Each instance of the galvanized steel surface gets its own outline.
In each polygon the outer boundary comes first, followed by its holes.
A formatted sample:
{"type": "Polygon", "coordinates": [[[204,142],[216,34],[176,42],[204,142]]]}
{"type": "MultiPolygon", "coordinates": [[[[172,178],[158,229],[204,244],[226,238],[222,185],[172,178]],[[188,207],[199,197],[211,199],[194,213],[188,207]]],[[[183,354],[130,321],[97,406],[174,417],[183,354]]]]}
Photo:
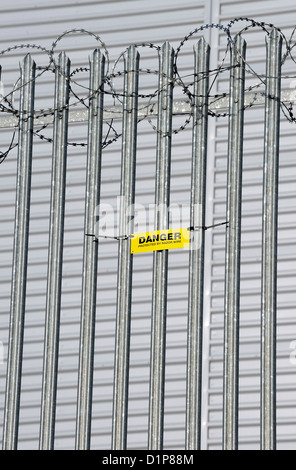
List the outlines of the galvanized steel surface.
{"type": "Polygon", "coordinates": [[[130,339],[132,296],[132,283],[133,257],[130,250],[130,236],[133,232],[133,215],[132,211],[135,201],[136,158],[137,136],[137,126],[139,66],[139,53],[135,47],[131,46],[126,53],[125,62],[125,69],[128,73],[125,75],[124,92],[123,116],[122,166],[121,183],[121,202],[119,228],[119,235],[124,238],[119,239],[118,264],[117,307],[115,349],[114,382],[112,449],[126,449],[127,439],[128,397],[129,373],[130,339]]]}
{"type": "Polygon", "coordinates": [[[225,450],[233,450],[238,448],[238,398],[239,388],[238,384],[239,350],[239,319],[240,297],[240,266],[241,220],[243,147],[244,101],[246,43],[239,35],[232,48],[231,63],[232,69],[231,73],[230,92],[229,125],[227,189],[227,201],[226,218],[229,225],[226,234],[225,288],[224,333],[224,389],[223,394],[224,398],[223,421],[223,445],[225,450]]]}
{"type": "Polygon", "coordinates": [[[263,211],[262,244],[262,274],[261,347],[261,449],[266,450],[276,450],[276,339],[277,317],[277,243],[278,221],[278,193],[279,159],[280,113],[281,61],[281,53],[282,39],[278,31],[274,29],[271,33],[267,43],[266,80],[265,131],[264,162],[263,211]]]}
{"type": "Polygon", "coordinates": [[[61,297],[63,253],[64,222],[67,152],[68,116],[69,86],[70,61],[64,52],[59,54],[58,66],[56,73],[56,89],[55,93],[57,110],[55,114],[52,162],[51,208],[50,213],[49,241],[48,274],[44,354],[43,382],[40,431],[40,450],[51,450],[54,446],[54,440],[57,386],[59,341],[61,297]]]}
{"type": "Polygon", "coordinates": [[[100,202],[102,143],[103,109],[103,94],[102,90],[105,64],[105,57],[98,48],[93,54],[90,60],[90,90],[91,96],[89,106],[88,147],[86,178],[85,209],[85,222],[84,226],[85,234],[84,244],[81,319],[80,344],[80,358],[78,378],[78,388],[76,434],[76,450],[86,450],[90,448],[91,434],[92,403],[93,381],[94,353],[96,310],[97,283],[98,269],[98,242],[95,238],[96,226],[96,209],[100,202]]]}
{"type": "Polygon", "coordinates": [[[16,194],[15,228],[14,241],[14,252],[11,297],[10,322],[10,330],[7,374],[3,442],[3,450],[12,450],[17,448],[19,419],[19,412],[21,393],[21,384],[25,314],[27,271],[30,204],[31,188],[33,124],[35,77],[36,65],[31,56],[27,55],[22,62],[21,71],[21,100],[20,104],[21,110],[19,126],[18,168],[16,194]]]}
{"type": "MultiPolygon", "coordinates": [[[[168,250],[154,252],[153,263],[152,313],[151,341],[150,380],[149,413],[148,446],[150,450],[163,448],[164,402],[165,380],[166,325],[167,303],[168,250]]],[[[173,90],[173,74],[174,50],[167,41],[162,47],[160,55],[159,78],[158,116],[157,128],[158,132],[157,147],[155,201],[157,208],[155,216],[155,230],[169,229],[168,211],[170,200],[171,143],[173,90]]]]}
{"type": "Polygon", "coordinates": [[[203,313],[204,271],[204,253],[205,231],[198,227],[205,227],[206,205],[206,178],[208,115],[208,90],[209,80],[199,80],[200,75],[208,76],[210,51],[209,47],[203,38],[198,41],[194,50],[195,64],[195,80],[194,97],[195,95],[193,122],[191,200],[191,218],[190,225],[197,228],[193,230],[192,243],[197,246],[191,246],[189,261],[189,282],[188,305],[187,362],[186,420],[185,449],[200,449],[201,439],[202,373],[202,347],[203,313]]]}

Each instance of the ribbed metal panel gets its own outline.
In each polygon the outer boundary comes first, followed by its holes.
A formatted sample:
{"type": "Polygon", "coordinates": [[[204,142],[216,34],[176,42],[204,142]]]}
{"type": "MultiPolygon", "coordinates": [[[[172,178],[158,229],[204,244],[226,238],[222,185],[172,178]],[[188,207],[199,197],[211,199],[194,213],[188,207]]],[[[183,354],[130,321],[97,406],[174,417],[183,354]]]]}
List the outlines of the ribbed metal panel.
{"type": "MultiPolygon", "coordinates": [[[[260,344],[261,298],[261,231],[263,178],[264,120],[264,108],[258,107],[245,110],[243,186],[241,259],[240,361],[239,414],[239,449],[258,449],[260,445],[260,344]]],[[[295,165],[292,159],[293,145],[292,136],[294,132],[293,128],[282,116],[280,136],[279,213],[278,248],[277,351],[277,449],[295,449],[296,445],[293,436],[296,427],[295,412],[295,368],[290,361],[291,344],[296,334],[296,325],[292,318],[296,299],[294,289],[296,272],[294,263],[295,251],[293,236],[296,220],[293,208],[295,201],[295,165]]],[[[225,242],[224,233],[212,233],[211,247],[208,252],[212,259],[210,289],[207,306],[211,309],[204,321],[209,323],[206,342],[209,354],[208,373],[208,390],[205,394],[208,400],[207,415],[207,435],[204,441],[209,449],[221,448],[222,428],[224,319],[223,314],[224,284],[224,258],[225,242]]],[[[270,22],[280,27],[288,37],[291,33],[294,23],[295,8],[292,1],[284,1],[279,8],[277,3],[263,1],[255,2],[221,1],[215,2],[213,21],[226,24],[235,17],[251,17],[258,21],[270,22]]],[[[220,118],[212,128],[214,159],[214,171],[212,180],[213,210],[214,221],[223,219],[226,209],[227,129],[228,123],[227,118],[220,118]]],[[[259,73],[264,74],[266,55],[264,35],[259,28],[251,28],[244,36],[247,42],[247,62],[259,73]]],[[[221,35],[220,40],[216,37],[217,56],[222,59],[224,55],[225,41],[221,35]]],[[[218,79],[217,90],[224,91],[228,86],[228,78],[226,74],[218,79]]],[[[288,60],[283,69],[283,76],[292,74],[293,64],[288,60]]],[[[246,73],[246,86],[257,83],[258,79],[246,73]]],[[[241,22],[233,27],[233,32],[238,31],[248,24],[241,22]]],[[[282,79],[282,88],[289,89],[291,80],[282,79]]]]}

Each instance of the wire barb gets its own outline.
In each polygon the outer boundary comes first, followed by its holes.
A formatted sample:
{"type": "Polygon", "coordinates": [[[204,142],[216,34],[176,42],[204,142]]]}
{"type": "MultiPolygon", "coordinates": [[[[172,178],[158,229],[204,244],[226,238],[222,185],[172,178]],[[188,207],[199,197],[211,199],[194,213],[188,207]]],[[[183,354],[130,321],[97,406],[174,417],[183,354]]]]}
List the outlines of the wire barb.
{"type": "MultiPolygon", "coordinates": [[[[122,105],[124,93],[115,89],[114,80],[125,76],[127,70],[116,70],[128,50],[126,48],[115,61],[111,72],[108,48],[98,34],[84,29],[73,29],[64,32],[55,39],[49,48],[44,47],[37,44],[18,44],[0,51],[0,56],[4,55],[19,49],[32,49],[44,53],[48,58],[48,64],[44,66],[36,66],[37,73],[35,78],[35,82],[46,73],[61,73],[56,62],[55,56],[58,43],[67,36],[72,35],[76,36],[80,34],[87,35],[94,39],[99,44],[105,55],[107,64],[105,76],[102,85],[99,90],[94,91],[79,81],[79,74],[87,72],[90,68],[82,66],[74,68],[67,79],[69,80],[71,99],[70,103],[63,107],[55,109],[51,108],[33,111],[35,119],[53,115],[66,109],[79,106],[88,107],[88,101],[92,99],[94,93],[103,93],[111,96],[122,105]],[[82,96],[77,90],[81,90],[82,96]]],[[[174,65],[174,75],[171,82],[173,87],[180,87],[190,104],[190,110],[182,125],[171,130],[170,135],[177,134],[185,129],[192,121],[195,97],[193,91],[194,79],[203,80],[209,78],[203,73],[196,77],[194,73],[182,75],[178,65],[178,59],[187,42],[207,29],[216,29],[226,36],[227,43],[224,56],[217,68],[209,71],[208,75],[212,80],[209,91],[209,97],[214,101],[218,101],[226,97],[225,93],[211,96],[211,91],[216,81],[222,74],[231,72],[231,67],[225,65],[228,52],[235,47],[234,37],[231,30],[233,26],[239,23],[246,23],[237,34],[242,35],[252,28],[260,28],[268,37],[272,29],[276,29],[282,37],[285,48],[282,58],[282,66],[288,58],[296,63],[296,59],[293,54],[296,43],[295,39],[296,27],[292,30],[290,37],[285,36],[281,29],[270,23],[264,22],[245,17],[232,18],[227,25],[213,23],[201,25],[188,33],[180,42],[176,49],[174,65]]],[[[14,115],[20,118],[20,110],[14,107],[14,94],[21,89],[20,78],[18,78],[10,91],[4,96],[0,95],[0,113],[4,113],[8,116],[14,115]]],[[[256,105],[257,97],[261,95],[265,96],[265,91],[259,91],[260,86],[265,86],[266,79],[264,75],[257,73],[249,63],[245,62],[246,72],[257,79],[256,83],[247,88],[248,93],[255,90],[254,97],[251,103],[245,105],[245,109],[256,105]]],[[[155,104],[152,100],[157,98],[161,90],[155,89],[148,93],[138,94],[138,98],[150,100],[145,105],[148,113],[143,117],[139,117],[138,121],[147,120],[154,131],[161,134],[160,130],[153,124],[150,111],[155,104]]],[[[123,135],[113,127],[113,120],[105,121],[106,128],[105,137],[102,142],[102,148],[105,148],[118,140],[123,135]]],[[[291,123],[296,124],[296,119],[293,102],[287,103],[281,101],[281,110],[285,118],[291,123]]],[[[161,46],[148,42],[135,44],[137,48],[147,48],[154,50],[158,59],[161,46]]],[[[44,134],[46,126],[42,126],[34,131],[34,136],[44,141],[52,143],[52,139],[44,134]]],[[[10,153],[18,144],[13,144],[13,140],[6,151],[0,151],[0,164],[4,161],[10,153]]],[[[217,118],[227,117],[230,112],[219,112],[209,108],[208,112],[209,116],[217,118]]],[[[141,68],[139,73],[159,75],[160,71],[150,68],[141,68]]],[[[77,147],[86,147],[88,143],[80,142],[68,142],[67,145],[77,147]]],[[[285,75],[282,79],[292,79],[293,75],[285,75]]]]}
{"type": "Polygon", "coordinates": [[[87,234],[86,232],[85,236],[94,237],[94,241],[98,241],[98,238],[102,238],[109,239],[118,240],[118,241],[122,239],[123,240],[125,240],[130,238],[132,237],[128,235],[110,236],[99,234],[87,234]]]}
{"type": "Polygon", "coordinates": [[[204,230],[205,231],[209,229],[216,228],[216,227],[226,225],[226,228],[230,227],[229,226],[229,222],[227,221],[224,222],[207,226],[191,226],[187,229],[190,231],[194,231],[200,229],[204,230]]]}

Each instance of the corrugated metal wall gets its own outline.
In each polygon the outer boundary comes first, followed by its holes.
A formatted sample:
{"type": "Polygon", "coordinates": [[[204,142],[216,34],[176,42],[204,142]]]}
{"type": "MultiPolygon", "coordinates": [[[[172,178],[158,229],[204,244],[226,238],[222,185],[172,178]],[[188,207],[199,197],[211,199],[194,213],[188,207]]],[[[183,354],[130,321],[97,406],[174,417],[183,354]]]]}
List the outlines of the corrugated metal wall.
{"type": "MultiPolygon", "coordinates": [[[[49,5],[46,1],[14,0],[12,9],[11,2],[3,0],[0,7],[1,23],[0,47],[1,51],[20,43],[39,44],[47,49],[62,32],[75,28],[97,32],[108,48],[112,65],[125,47],[132,43],[152,42],[158,45],[167,39],[176,47],[187,33],[204,23],[228,23],[233,17],[246,16],[276,24],[289,36],[296,21],[296,8],[291,1],[268,1],[249,2],[213,0],[209,1],[127,1],[96,1],[52,0],[49,5]]],[[[261,208],[263,147],[263,110],[252,108],[246,112],[243,205],[241,312],[240,448],[257,448],[259,444],[259,407],[261,208]]],[[[35,137],[33,166],[31,223],[21,407],[19,438],[19,448],[38,448],[43,357],[44,317],[46,287],[51,155],[51,145],[35,137]]],[[[68,156],[63,282],[55,449],[74,448],[75,438],[76,401],[79,337],[86,149],[70,146],[68,156]]],[[[291,343],[296,338],[295,309],[295,245],[293,238],[295,228],[295,171],[293,137],[295,129],[283,118],[280,159],[278,325],[278,448],[296,448],[295,437],[296,418],[295,411],[295,365],[290,363],[291,343]]],[[[222,401],[224,238],[225,230],[221,228],[207,234],[206,282],[204,333],[203,448],[222,448],[222,401]]],[[[111,431],[117,267],[117,242],[102,240],[99,247],[99,266],[95,357],[92,448],[109,449],[111,442],[111,431]]],[[[183,449],[185,437],[185,398],[188,271],[188,252],[178,251],[169,255],[169,271],[165,421],[165,449],[183,449]]],[[[134,270],[130,378],[130,397],[128,431],[128,449],[146,449],[147,442],[151,312],[152,254],[134,256],[134,270]]],[[[11,152],[0,168],[1,187],[0,214],[1,255],[0,286],[0,340],[7,352],[16,170],[16,152],[11,152]]],[[[207,223],[225,220],[227,134],[228,118],[212,118],[209,129],[208,193],[207,223]]],[[[156,135],[144,120],[139,126],[137,166],[136,203],[154,204],[155,154],[156,135]]],[[[191,161],[191,126],[173,137],[171,203],[189,203],[191,161]]],[[[115,205],[120,188],[121,140],[105,148],[103,157],[101,202],[115,205]]],[[[56,51],[65,50],[72,61],[72,68],[88,66],[88,55],[98,45],[94,38],[85,34],[72,33],[58,41],[56,51]]],[[[258,29],[251,29],[245,36],[248,43],[247,61],[261,74],[265,69],[265,39],[258,29]]],[[[25,51],[20,48],[1,55],[3,90],[8,93],[18,76],[18,64],[25,51]]],[[[37,105],[42,109],[52,106],[53,79],[48,72],[37,83],[37,105]]],[[[212,49],[211,68],[216,68],[225,51],[226,41],[214,28],[205,36],[212,49]]],[[[183,75],[190,73],[193,61],[192,48],[194,40],[189,40],[184,47],[178,64],[183,75]]],[[[141,50],[141,68],[158,68],[155,51],[146,47],[141,50]]],[[[69,141],[82,143],[86,141],[86,125],[71,124],[69,131],[69,141]]],[[[2,427],[6,369],[5,363],[0,365],[0,434],[2,427]]],[[[147,93],[157,87],[157,76],[141,73],[140,89],[147,93]]],[[[212,93],[225,91],[229,75],[223,73],[213,86],[212,93]]],[[[30,48],[38,64],[45,65],[49,59],[38,50],[30,48]]],[[[10,143],[11,132],[1,130],[2,151],[10,143]]],[[[284,67],[284,73],[289,74],[294,71],[291,62],[284,67]]],[[[85,84],[83,73],[77,75],[78,85],[85,84]]],[[[176,117],[172,125],[178,127],[183,120],[176,117]]],[[[118,90],[123,85],[117,77],[114,82],[118,90]]],[[[43,133],[51,138],[51,126],[43,133]]],[[[283,86],[289,88],[289,80],[283,80],[283,86]]],[[[120,123],[115,123],[116,131],[121,132],[120,123]]],[[[250,75],[246,78],[253,83],[257,80],[250,75]]],[[[83,96],[80,86],[73,90],[83,96]]],[[[180,91],[176,87],[175,96],[180,97],[180,91]]],[[[123,68],[120,62],[115,70],[123,68]]]]}
{"type": "MultiPolygon", "coordinates": [[[[242,238],[240,364],[240,413],[239,444],[240,448],[259,448],[260,432],[260,344],[261,250],[263,147],[264,128],[263,109],[255,107],[245,111],[244,168],[243,177],[242,238]]],[[[279,208],[278,286],[277,367],[277,434],[278,448],[295,448],[295,368],[290,361],[290,345],[296,334],[295,315],[295,245],[294,240],[296,216],[295,211],[295,150],[293,142],[295,133],[294,127],[283,117],[281,121],[279,208]]],[[[210,312],[209,316],[208,349],[210,357],[208,373],[208,384],[209,388],[207,414],[208,421],[207,444],[209,449],[221,448],[222,428],[222,396],[224,284],[224,233],[212,233],[212,243],[208,252],[212,260],[208,302],[210,312]]],[[[276,24],[289,39],[294,26],[296,15],[295,7],[291,1],[282,2],[280,10],[277,2],[262,1],[254,2],[221,1],[216,3],[217,8],[213,8],[213,22],[220,22],[226,24],[234,17],[251,17],[257,20],[276,24]]],[[[213,147],[214,159],[214,168],[212,184],[213,210],[214,221],[224,217],[226,190],[227,119],[220,118],[216,122],[213,147]]],[[[247,61],[258,74],[265,74],[265,47],[264,34],[256,28],[251,28],[244,36],[247,42],[247,61]]],[[[284,77],[293,75],[294,64],[288,60],[283,68],[282,88],[289,88],[292,80],[284,77]]],[[[220,34],[216,55],[222,60],[225,48],[225,41],[220,34]]],[[[217,91],[221,92],[228,88],[227,75],[217,82],[217,91]]],[[[255,84],[259,80],[247,73],[247,85],[255,84]]],[[[235,26],[233,31],[239,31],[245,25],[241,23],[235,26]]]]}

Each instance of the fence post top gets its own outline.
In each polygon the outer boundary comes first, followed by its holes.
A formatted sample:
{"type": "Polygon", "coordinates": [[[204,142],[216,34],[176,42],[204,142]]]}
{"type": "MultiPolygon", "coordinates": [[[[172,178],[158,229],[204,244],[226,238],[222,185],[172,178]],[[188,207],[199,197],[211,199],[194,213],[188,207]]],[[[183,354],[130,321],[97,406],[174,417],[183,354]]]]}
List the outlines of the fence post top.
{"type": "Polygon", "coordinates": [[[271,44],[274,42],[277,44],[281,45],[282,43],[282,35],[278,28],[274,27],[273,27],[270,33],[266,38],[266,44],[271,44]]]}
{"type": "Polygon", "coordinates": [[[166,41],[162,44],[161,49],[163,52],[167,51],[174,52],[174,50],[172,46],[169,41],[166,41]]]}
{"type": "Polygon", "coordinates": [[[200,37],[194,45],[193,47],[193,51],[198,54],[209,54],[210,50],[210,46],[206,41],[204,37],[200,37]]]}

